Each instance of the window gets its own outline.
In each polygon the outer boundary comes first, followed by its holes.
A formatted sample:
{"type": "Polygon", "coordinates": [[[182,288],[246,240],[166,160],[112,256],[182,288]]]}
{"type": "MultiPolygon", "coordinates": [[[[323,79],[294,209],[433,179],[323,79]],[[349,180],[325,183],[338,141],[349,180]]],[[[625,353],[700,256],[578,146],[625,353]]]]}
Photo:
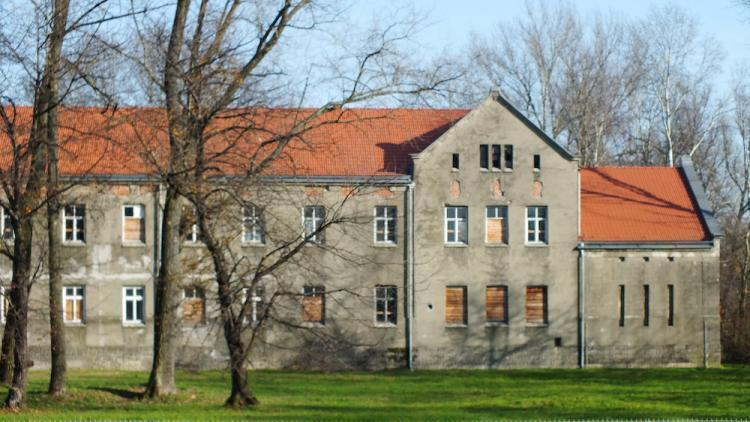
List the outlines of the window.
{"type": "Polygon", "coordinates": [[[0,322],[5,323],[6,321],[7,315],[9,308],[9,296],[6,295],[6,290],[4,286],[0,286],[0,322]]]}
{"type": "Polygon", "coordinates": [[[528,325],[546,325],[548,322],[547,307],[547,286],[530,286],[526,288],[526,321],[528,325]]]}
{"type": "Polygon", "coordinates": [[[250,305],[245,307],[246,317],[245,321],[250,321],[254,327],[256,326],[263,320],[265,311],[264,292],[264,288],[261,286],[256,286],[253,288],[244,288],[243,291],[244,299],[246,306],[249,299],[250,305]],[[251,292],[250,296],[247,292],[251,292]]]}
{"type": "Polygon", "coordinates": [[[396,244],[397,216],[397,208],[394,206],[375,206],[375,218],[374,222],[375,238],[375,243],[396,244]]]}
{"type": "Polygon", "coordinates": [[[507,325],[508,319],[507,286],[487,286],[486,291],[486,318],[487,322],[503,323],[507,325]]]}
{"type": "Polygon", "coordinates": [[[183,308],[183,319],[186,323],[193,324],[197,324],[203,322],[205,317],[205,292],[202,287],[194,286],[184,288],[183,295],[184,299],[183,308]]]}
{"type": "Polygon", "coordinates": [[[190,243],[196,243],[201,240],[199,227],[197,223],[197,217],[194,207],[186,206],[182,208],[182,212],[179,229],[180,237],[184,241],[190,243]]]}
{"type": "Polygon", "coordinates": [[[265,235],[264,233],[261,212],[256,206],[247,206],[243,208],[243,215],[242,226],[243,234],[242,239],[244,243],[255,244],[265,244],[265,235]]]}
{"type": "Polygon", "coordinates": [[[501,145],[492,145],[492,169],[497,170],[501,169],[501,145]]]}
{"type": "Polygon", "coordinates": [[[649,326],[650,312],[650,291],[649,285],[643,285],[644,304],[643,325],[647,327],[649,326]]]}
{"type": "Polygon", "coordinates": [[[325,319],[325,286],[305,286],[303,293],[303,321],[308,322],[324,323],[325,319]]]}
{"type": "Polygon", "coordinates": [[[527,208],[527,243],[532,244],[547,244],[547,206],[532,206],[527,208]]]}
{"type": "Polygon", "coordinates": [[[65,323],[83,323],[84,319],[84,312],[85,308],[84,304],[85,296],[83,286],[63,286],[63,318],[65,323]]]}
{"type": "Polygon", "coordinates": [[[462,206],[445,206],[445,242],[449,244],[468,244],[468,207],[462,206]]]}
{"type": "Polygon", "coordinates": [[[625,323],[625,285],[619,285],[619,298],[618,302],[619,314],[619,319],[618,324],[620,327],[624,327],[625,323]]]}
{"type": "Polygon", "coordinates": [[[63,213],[64,223],[63,227],[64,231],[64,241],[69,242],[85,242],[85,205],[68,205],[63,208],[63,213]]]}
{"type": "Polygon", "coordinates": [[[480,145],[480,168],[485,170],[489,168],[488,157],[488,145],[480,145]]]}
{"type": "Polygon", "coordinates": [[[491,244],[508,244],[508,229],[507,224],[508,220],[507,216],[508,210],[506,206],[488,206],[486,209],[486,243],[491,244]]]}
{"type": "Polygon", "coordinates": [[[0,233],[2,233],[2,240],[14,240],[14,233],[13,229],[10,215],[4,207],[0,207],[0,233]]]}
{"type": "Polygon", "coordinates": [[[128,324],[145,324],[144,293],[144,287],[140,286],[134,287],[123,287],[123,323],[128,324]]]}
{"type": "Polygon", "coordinates": [[[397,324],[397,286],[375,286],[375,319],[376,325],[382,325],[389,326],[397,324]]]}
{"type": "Polygon", "coordinates": [[[447,286],[446,291],[445,303],[446,303],[445,315],[446,325],[452,325],[463,326],[467,325],[467,294],[466,296],[467,286],[447,286]]]}
{"type": "Polygon", "coordinates": [[[504,145],[504,159],[505,169],[513,170],[513,145],[504,145]]]}
{"type": "Polygon", "coordinates": [[[125,205],[123,208],[123,241],[128,242],[138,242],[143,243],[145,240],[145,214],[143,205],[125,205]]]}
{"type": "Polygon", "coordinates": [[[303,220],[305,238],[313,242],[323,244],[325,241],[324,233],[321,229],[325,220],[325,208],[322,206],[304,206],[304,215],[303,220]]]}
{"type": "Polygon", "coordinates": [[[541,156],[538,154],[534,154],[533,157],[533,167],[534,171],[540,171],[541,167],[541,156]]]}
{"type": "Polygon", "coordinates": [[[668,309],[667,320],[668,326],[674,326],[675,303],[674,292],[674,285],[667,285],[668,291],[668,309]]]}
{"type": "Polygon", "coordinates": [[[460,166],[460,157],[458,153],[453,153],[452,156],[452,169],[455,170],[459,170],[460,166]]]}

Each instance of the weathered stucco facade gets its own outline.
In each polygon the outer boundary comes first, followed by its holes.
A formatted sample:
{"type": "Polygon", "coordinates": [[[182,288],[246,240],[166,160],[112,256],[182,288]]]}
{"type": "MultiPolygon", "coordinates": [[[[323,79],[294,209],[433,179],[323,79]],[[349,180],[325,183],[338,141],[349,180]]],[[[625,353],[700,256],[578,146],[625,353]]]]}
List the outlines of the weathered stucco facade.
{"type": "MultiPolygon", "coordinates": [[[[273,306],[278,318],[296,324],[266,324],[259,336],[250,359],[252,367],[333,368],[434,368],[573,367],[581,365],[622,366],[698,366],[719,364],[719,234],[688,165],[683,168],[685,188],[693,195],[693,212],[705,230],[706,238],[699,241],[588,241],[581,228],[581,180],[578,162],[498,95],[492,96],[411,156],[410,172],[398,176],[359,178],[336,175],[293,177],[273,182],[275,195],[256,199],[272,218],[265,222],[266,242],[252,245],[241,241],[242,209],[225,209],[228,230],[238,232],[231,248],[251,266],[279,240],[299,232],[305,206],[319,205],[348,217],[347,222],[326,229],[325,247],[312,244],[265,283],[266,295],[279,282],[300,291],[300,297],[283,297],[273,306]],[[325,286],[324,324],[301,321],[303,291],[309,285],[325,286]],[[372,210],[384,206],[396,207],[395,242],[375,242],[372,210]],[[376,286],[394,286],[397,296],[394,324],[376,322],[376,286]],[[466,207],[466,239],[448,241],[448,207],[466,207]],[[489,241],[488,207],[501,207],[506,231],[501,241],[489,241]],[[543,239],[529,242],[529,211],[544,208],[543,239]],[[450,288],[463,290],[463,321],[448,320],[450,288]],[[488,288],[503,289],[503,319],[490,319],[488,288]],[[530,288],[543,292],[543,318],[531,321],[530,288]],[[503,147],[511,145],[510,162],[503,147]],[[498,147],[497,167],[493,146],[498,147]]],[[[147,369],[150,365],[153,336],[153,280],[158,267],[159,210],[163,203],[162,187],[149,177],[113,176],[81,185],[68,192],[64,203],[85,205],[85,242],[66,242],[63,247],[64,285],[85,287],[82,322],[66,323],[68,363],[71,367],[147,369]],[[124,242],[124,205],[140,205],[144,211],[143,242],[124,242]],[[145,312],[141,323],[125,323],[124,288],[142,287],[145,312]]],[[[179,330],[179,365],[191,369],[222,367],[228,362],[206,253],[200,242],[186,242],[180,256],[186,271],[182,286],[204,288],[205,315],[199,323],[183,323],[179,330]]],[[[46,283],[41,277],[32,289],[32,320],[29,339],[36,368],[49,362],[46,283]]],[[[8,280],[9,264],[2,264],[8,280]]]]}

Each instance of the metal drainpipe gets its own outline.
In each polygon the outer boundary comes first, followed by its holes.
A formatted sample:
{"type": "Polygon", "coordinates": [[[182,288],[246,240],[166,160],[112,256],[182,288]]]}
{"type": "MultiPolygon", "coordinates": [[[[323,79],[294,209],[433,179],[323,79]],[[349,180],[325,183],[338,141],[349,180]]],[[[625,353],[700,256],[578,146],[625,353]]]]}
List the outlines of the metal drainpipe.
{"type": "Polygon", "coordinates": [[[579,301],[579,368],[586,368],[586,340],[585,307],[585,246],[583,242],[578,243],[579,257],[578,281],[579,301]]]}
{"type": "Polygon", "coordinates": [[[407,208],[406,212],[407,218],[407,263],[406,267],[407,275],[407,337],[407,366],[409,370],[413,370],[413,326],[414,304],[414,208],[414,183],[410,183],[407,188],[407,208]]]}

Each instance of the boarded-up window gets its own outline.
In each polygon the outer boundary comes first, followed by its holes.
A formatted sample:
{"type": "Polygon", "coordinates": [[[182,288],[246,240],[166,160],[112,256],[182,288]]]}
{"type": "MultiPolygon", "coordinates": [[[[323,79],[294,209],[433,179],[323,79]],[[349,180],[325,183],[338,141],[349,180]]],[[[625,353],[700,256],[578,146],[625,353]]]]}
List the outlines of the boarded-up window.
{"type": "Polygon", "coordinates": [[[199,287],[189,287],[184,290],[183,318],[186,323],[193,324],[197,324],[204,321],[205,313],[205,293],[203,288],[199,287]]]}
{"type": "Polygon", "coordinates": [[[324,323],[325,319],[325,286],[304,286],[303,307],[303,321],[310,322],[324,323]]]}
{"type": "Polygon", "coordinates": [[[489,206],[486,210],[486,242],[490,244],[507,244],[507,237],[508,229],[507,225],[508,219],[508,210],[506,206],[489,206]]]}
{"type": "Polygon", "coordinates": [[[63,289],[63,297],[64,321],[68,323],[82,323],[84,319],[84,286],[65,286],[63,289]]]}
{"type": "Polygon", "coordinates": [[[123,240],[126,242],[145,242],[145,220],[144,205],[125,205],[123,208],[123,240]]]}
{"type": "Polygon", "coordinates": [[[464,286],[453,286],[449,287],[446,287],[446,325],[467,325],[466,292],[467,288],[464,286]]]}
{"type": "Polygon", "coordinates": [[[506,323],[508,322],[507,303],[507,286],[487,286],[486,291],[486,316],[487,322],[493,322],[506,323]]]}
{"type": "Polygon", "coordinates": [[[529,286],[526,290],[526,318],[527,324],[537,325],[546,324],[548,320],[547,311],[547,286],[529,286]]]}

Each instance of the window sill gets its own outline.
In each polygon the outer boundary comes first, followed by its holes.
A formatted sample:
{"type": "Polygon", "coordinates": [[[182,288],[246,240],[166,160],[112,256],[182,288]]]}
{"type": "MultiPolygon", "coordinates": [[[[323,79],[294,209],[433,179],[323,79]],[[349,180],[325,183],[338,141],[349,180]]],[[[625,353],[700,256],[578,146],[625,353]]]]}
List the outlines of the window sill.
{"type": "Polygon", "coordinates": [[[266,246],[266,244],[264,243],[252,242],[241,242],[241,247],[246,248],[265,248],[266,246]]]}
{"type": "Polygon", "coordinates": [[[508,248],[509,246],[509,244],[505,243],[485,243],[485,246],[489,248],[508,248]]]}
{"type": "Polygon", "coordinates": [[[120,243],[122,244],[120,245],[125,248],[141,248],[146,247],[146,243],[144,242],[131,241],[127,242],[128,241],[120,243]]]}
{"type": "Polygon", "coordinates": [[[326,326],[325,322],[305,321],[303,321],[301,325],[303,327],[312,328],[316,328],[314,327],[321,328],[326,326]]]}
{"type": "Polygon", "coordinates": [[[145,328],[146,326],[145,322],[123,322],[122,325],[123,328],[145,328]]]}
{"type": "Polygon", "coordinates": [[[546,328],[550,325],[547,323],[526,323],[525,327],[528,328],[546,328]]]}
{"type": "Polygon", "coordinates": [[[182,242],[182,246],[185,247],[194,248],[198,248],[205,247],[205,245],[201,242],[182,242]]]}
{"type": "Polygon", "coordinates": [[[455,328],[459,329],[463,329],[468,328],[468,324],[447,324],[446,323],[445,328],[451,329],[455,328]]]}
{"type": "Polygon", "coordinates": [[[485,327],[489,328],[494,327],[501,327],[508,328],[509,326],[510,325],[506,322],[486,322],[485,325],[485,327]]]}
{"type": "Polygon", "coordinates": [[[468,244],[466,243],[446,243],[443,245],[447,248],[464,248],[468,247],[468,244]]]}
{"type": "Polygon", "coordinates": [[[545,248],[549,247],[549,244],[545,243],[526,243],[525,245],[526,247],[535,248],[545,248]]]}
{"type": "Polygon", "coordinates": [[[379,242],[375,242],[373,245],[373,247],[380,248],[394,248],[398,247],[398,244],[396,243],[379,242]]]}
{"type": "Polygon", "coordinates": [[[385,323],[375,323],[374,326],[374,328],[382,328],[386,329],[393,328],[397,328],[397,324],[385,323]]]}
{"type": "Polygon", "coordinates": [[[85,242],[77,241],[63,241],[62,245],[66,247],[85,247],[86,245],[86,243],[85,242]]]}
{"type": "Polygon", "coordinates": [[[503,172],[508,173],[512,173],[513,171],[513,169],[511,168],[507,168],[503,169],[503,172]]]}

